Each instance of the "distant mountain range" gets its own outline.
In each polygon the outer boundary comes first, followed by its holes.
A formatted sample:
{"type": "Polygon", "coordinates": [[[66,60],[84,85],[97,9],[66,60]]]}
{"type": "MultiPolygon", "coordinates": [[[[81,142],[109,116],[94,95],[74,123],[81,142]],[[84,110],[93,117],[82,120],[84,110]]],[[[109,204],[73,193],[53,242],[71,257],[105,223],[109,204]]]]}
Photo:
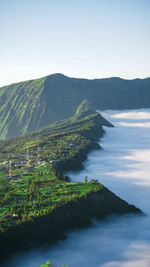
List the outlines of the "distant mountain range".
{"type": "Polygon", "coordinates": [[[61,74],[53,74],[39,79],[22,82],[6,86],[0,88],[0,140],[25,134],[26,133],[34,131],[54,122],[69,117],[73,115],[77,107],[84,99],[88,99],[91,103],[94,109],[106,110],[107,109],[123,109],[146,108],[150,108],[150,78],[130,80],[126,80],[119,78],[93,79],[95,80],[71,78],[61,74]]]}

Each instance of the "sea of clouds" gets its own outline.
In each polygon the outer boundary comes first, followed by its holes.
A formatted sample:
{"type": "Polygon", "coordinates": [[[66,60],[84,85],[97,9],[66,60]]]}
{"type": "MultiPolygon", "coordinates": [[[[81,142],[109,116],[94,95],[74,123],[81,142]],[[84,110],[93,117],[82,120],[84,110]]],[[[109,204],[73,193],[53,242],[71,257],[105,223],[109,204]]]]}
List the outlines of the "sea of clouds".
{"type": "Polygon", "coordinates": [[[16,255],[8,261],[6,266],[10,267],[36,267],[50,259],[53,262],[61,265],[66,264],[70,267],[144,267],[150,266],[150,109],[137,109],[139,110],[113,111],[105,111],[102,115],[112,123],[116,127],[112,128],[105,127],[106,135],[99,141],[103,149],[99,151],[95,151],[89,154],[88,159],[84,164],[85,169],[79,172],[67,173],[73,180],[82,181],[87,174],[88,179],[95,178],[99,179],[103,184],[122,198],[142,209],[147,216],[142,216],[128,215],[120,217],[112,217],[102,222],[94,222],[93,226],[87,229],[76,231],[72,233],[68,233],[67,240],[59,242],[58,245],[50,248],[34,250],[24,253],[20,253],[16,255]]]}

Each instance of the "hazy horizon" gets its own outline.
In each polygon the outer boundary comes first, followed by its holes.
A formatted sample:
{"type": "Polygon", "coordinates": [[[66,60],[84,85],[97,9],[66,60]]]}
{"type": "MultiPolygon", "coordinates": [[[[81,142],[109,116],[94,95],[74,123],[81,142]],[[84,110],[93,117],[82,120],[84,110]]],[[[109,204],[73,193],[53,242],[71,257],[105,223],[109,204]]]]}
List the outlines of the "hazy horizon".
{"type": "Polygon", "coordinates": [[[150,76],[149,72],[150,68],[150,34],[149,36],[150,20],[149,16],[150,10],[150,1],[144,0],[130,0],[125,1],[115,0],[86,0],[81,1],[67,0],[61,1],[57,0],[53,1],[49,0],[28,0],[24,1],[14,0],[2,0],[0,3],[0,30],[1,34],[0,53],[1,58],[0,71],[0,86],[27,80],[34,79],[54,73],[63,73],[67,76],[90,79],[99,78],[120,77],[126,79],[145,78],[150,76]]]}
{"type": "Polygon", "coordinates": [[[34,78],[32,77],[26,80],[20,80],[10,83],[4,85],[0,85],[0,87],[8,86],[12,84],[23,82],[30,81],[43,78],[46,77],[59,74],[63,75],[69,78],[80,79],[94,80],[97,79],[111,79],[116,78],[126,80],[134,80],[138,79],[140,80],[149,79],[150,77],[150,75],[146,77],[140,78],[137,77],[133,78],[125,78],[117,76],[103,77],[101,78],[97,77],[93,78],[83,77],[75,77],[72,75],[67,75],[63,73],[57,73],[59,72],[55,73],[48,74],[44,76],[40,76],[36,78],[34,78]]]}

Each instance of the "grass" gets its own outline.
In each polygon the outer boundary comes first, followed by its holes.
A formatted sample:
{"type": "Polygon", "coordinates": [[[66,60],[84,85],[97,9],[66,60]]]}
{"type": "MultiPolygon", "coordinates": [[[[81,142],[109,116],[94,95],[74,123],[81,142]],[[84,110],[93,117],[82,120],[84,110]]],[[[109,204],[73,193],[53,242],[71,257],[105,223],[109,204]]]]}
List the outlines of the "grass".
{"type": "Polygon", "coordinates": [[[11,227],[25,222],[30,220],[34,217],[46,215],[53,211],[56,208],[68,203],[68,202],[77,200],[82,197],[86,197],[89,193],[100,190],[102,187],[102,185],[98,183],[84,182],[69,182],[63,181],[54,176],[54,171],[52,166],[48,165],[46,166],[37,168],[35,172],[28,175],[24,177],[22,172],[17,171],[17,170],[12,173],[12,178],[6,182],[5,173],[1,173],[0,202],[0,231],[7,231],[11,227]],[[14,177],[19,173],[19,179],[14,177]]]}
{"type": "Polygon", "coordinates": [[[94,182],[84,182],[84,176],[83,178],[83,182],[69,182],[63,172],[63,163],[80,156],[85,148],[93,143],[93,138],[100,124],[98,113],[92,113],[80,119],[73,117],[60,123],[56,123],[52,126],[43,129],[34,133],[26,135],[22,137],[12,139],[0,142],[0,231],[5,232],[13,227],[32,220],[36,217],[48,215],[56,209],[70,202],[75,201],[83,197],[87,197],[90,193],[98,191],[102,189],[102,185],[96,181],[94,182]],[[26,167],[26,149],[29,148],[29,154],[32,166],[29,168],[26,167]],[[12,177],[8,179],[8,157],[12,162],[12,177]],[[37,166],[37,147],[40,146],[40,166],[37,166]],[[58,165],[62,166],[60,172],[58,172],[58,165]]]}

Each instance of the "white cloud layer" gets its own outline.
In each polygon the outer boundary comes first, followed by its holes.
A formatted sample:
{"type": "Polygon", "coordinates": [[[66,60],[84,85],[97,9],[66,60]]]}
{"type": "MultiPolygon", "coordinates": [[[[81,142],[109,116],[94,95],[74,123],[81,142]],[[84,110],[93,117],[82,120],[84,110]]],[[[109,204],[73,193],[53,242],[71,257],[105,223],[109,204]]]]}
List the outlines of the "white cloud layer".
{"type": "Polygon", "coordinates": [[[83,171],[75,173],[69,173],[72,179],[80,181],[88,174],[88,179],[97,178],[106,186],[118,195],[124,199],[140,208],[145,212],[146,216],[142,217],[136,216],[126,216],[113,218],[109,219],[104,222],[95,222],[95,226],[81,231],[77,231],[68,235],[68,239],[60,243],[55,247],[44,250],[38,250],[17,255],[7,263],[7,267],[16,267],[19,265],[22,267],[36,267],[45,262],[49,259],[53,262],[61,265],[66,264],[71,267],[150,267],[150,127],[144,127],[150,123],[150,110],[135,110],[133,111],[106,111],[103,115],[117,127],[113,128],[105,128],[106,134],[100,142],[103,148],[103,150],[90,153],[83,171]]]}

